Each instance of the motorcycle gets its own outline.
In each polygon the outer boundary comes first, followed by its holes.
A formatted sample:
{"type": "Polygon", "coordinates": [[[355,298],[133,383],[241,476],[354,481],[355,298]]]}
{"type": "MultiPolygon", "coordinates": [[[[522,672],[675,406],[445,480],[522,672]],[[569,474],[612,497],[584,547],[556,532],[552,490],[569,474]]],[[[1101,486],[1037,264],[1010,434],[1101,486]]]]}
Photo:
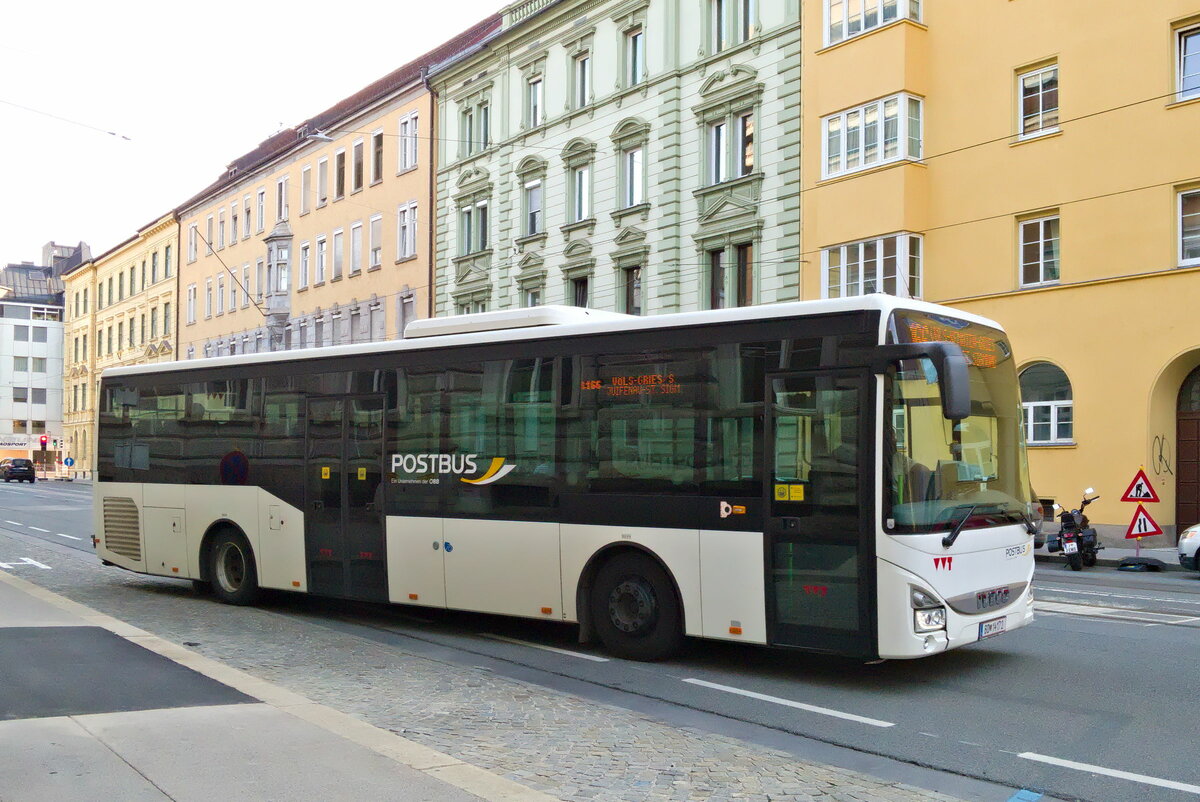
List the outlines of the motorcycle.
{"type": "Polygon", "coordinates": [[[1083,513],[1086,506],[1097,500],[1099,496],[1088,498],[1087,494],[1095,491],[1090,487],[1085,490],[1080,506],[1070,510],[1063,508],[1059,514],[1060,528],[1056,538],[1051,538],[1047,544],[1047,550],[1051,552],[1061,551],[1066,557],[1071,570],[1079,571],[1084,567],[1091,567],[1096,564],[1098,551],[1105,547],[1098,542],[1096,530],[1090,527],[1088,517],[1083,513]]]}

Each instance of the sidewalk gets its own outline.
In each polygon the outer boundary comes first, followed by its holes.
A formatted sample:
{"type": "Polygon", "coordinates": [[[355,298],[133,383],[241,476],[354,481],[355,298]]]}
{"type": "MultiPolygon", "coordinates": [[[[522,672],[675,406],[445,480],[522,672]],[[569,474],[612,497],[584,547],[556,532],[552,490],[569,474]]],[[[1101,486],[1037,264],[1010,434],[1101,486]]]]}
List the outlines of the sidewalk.
{"type": "MultiPolygon", "coordinates": [[[[1164,564],[1161,570],[1170,571],[1186,571],[1179,563],[1178,552],[1176,548],[1144,548],[1140,550],[1140,557],[1155,559],[1164,564]]],[[[1117,568],[1125,558],[1134,558],[1137,554],[1137,550],[1131,547],[1127,548],[1106,547],[1097,554],[1097,567],[1117,568]]],[[[1061,552],[1049,553],[1044,546],[1034,552],[1035,562],[1066,564],[1066,558],[1061,552]]]]}
{"type": "Polygon", "coordinates": [[[356,799],[545,802],[553,798],[201,656],[0,571],[0,796],[7,802],[112,799],[147,800],[278,799],[356,799]]]}

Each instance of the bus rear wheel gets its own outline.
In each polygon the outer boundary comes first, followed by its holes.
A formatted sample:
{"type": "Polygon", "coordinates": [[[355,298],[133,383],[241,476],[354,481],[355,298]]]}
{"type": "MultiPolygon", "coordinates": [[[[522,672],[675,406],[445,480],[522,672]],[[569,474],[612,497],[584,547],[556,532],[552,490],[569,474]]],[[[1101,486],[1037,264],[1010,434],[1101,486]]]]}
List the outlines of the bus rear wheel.
{"type": "Polygon", "coordinates": [[[226,530],[217,534],[211,546],[209,572],[211,590],[218,600],[232,605],[249,605],[254,603],[259,595],[256,567],[253,554],[246,539],[239,533],[226,530]]]}
{"type": "Polygon", "coordinates": [[[667,658],[678,652],[683,640],[680,607],[667,574],[654,560],[639,553],[627,552],[612,558],[600,568],[592,588],[590,603],[592,620],[596,631],[607,650],[619,657],[642,661],[652,661],[667,658]]]}

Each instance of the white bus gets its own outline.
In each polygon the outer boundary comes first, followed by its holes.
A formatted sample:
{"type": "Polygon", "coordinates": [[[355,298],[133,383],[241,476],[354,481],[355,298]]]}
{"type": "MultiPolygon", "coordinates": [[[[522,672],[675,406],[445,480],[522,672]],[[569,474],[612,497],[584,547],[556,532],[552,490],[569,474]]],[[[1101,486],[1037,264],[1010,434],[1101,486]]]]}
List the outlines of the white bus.
{"type": "Polygon", "coordinates": [[[403,340],[119,368],[104,372],[100,402],[94,515],[98,556],[127,570],[204,582],[225,603],[251,604],[261,588],[578,623],[581,640],[599,639],[611,653],[635,659],[662,659],[691,636],[874,658],[914,658],[973,643],[1032,621],[1033,515],[1014,359],[1003,331],[987,320],[928,303],[869,296],[639,318],[559,306],[415,321],[403,340]]]}

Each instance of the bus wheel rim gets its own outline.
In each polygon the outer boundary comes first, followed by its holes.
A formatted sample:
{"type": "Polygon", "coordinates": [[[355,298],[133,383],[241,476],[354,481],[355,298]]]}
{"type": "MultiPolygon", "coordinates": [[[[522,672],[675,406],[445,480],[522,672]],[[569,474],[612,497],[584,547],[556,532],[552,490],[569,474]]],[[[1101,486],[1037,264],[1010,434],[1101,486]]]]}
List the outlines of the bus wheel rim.
{"type": "Polygon", "coordinates": [[[245,576],[245,563],[244,556],[236,544],[228,543],[222,545],[219,555],[218,564],[218,580],[224,589],[229,592],[237,592],[242,586],[245,576]]]}
{"type": "Polygon", "coordinates": [[[639,634],[648,631],[656,617],[657,607],[653,590],[647,582],[639,577],[632,577],[624,580],[615,587],[610,595],[608,609],[610,620],[615,628],[627,634],[639,634]]]}

